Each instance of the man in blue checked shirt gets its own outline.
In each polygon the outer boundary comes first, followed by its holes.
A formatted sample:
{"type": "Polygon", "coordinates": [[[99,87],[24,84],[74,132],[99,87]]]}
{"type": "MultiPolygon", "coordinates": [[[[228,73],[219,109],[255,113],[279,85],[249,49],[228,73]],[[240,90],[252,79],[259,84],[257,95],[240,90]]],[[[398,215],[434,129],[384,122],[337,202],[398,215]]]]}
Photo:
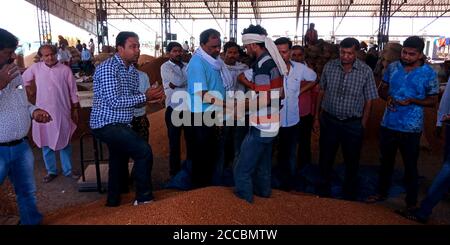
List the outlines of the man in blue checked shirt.
{"type": "Polygon", "coordinates": [[[161,102],[165,97],[161,86],[147,89],[145,93],[140,93],[138,89],[139,85],[138,72],[132,64],[136,63],[140,54],[139,36],[133,32],[120,32],[116,38],[116,54],[98,67],[94,76],[94,93],[92,110],[90,118],[90,123],[94,136],[107,144],[109,151],[109,169],[108,194],[106,206],[114,207],[120,205],[120,194],[128,191],[127,183],[122,183],[128,179],[123,177],[128,175],[128,160],[131,156],[134,161],[134,176],[136,183],[136,197],[133,205],[148,203],[153,199],[151,181],[151,172],[153,161],[152,151],[150,145],[132,129],[130,124],[132,120],[134,108],[148,102],[161,102]]]}

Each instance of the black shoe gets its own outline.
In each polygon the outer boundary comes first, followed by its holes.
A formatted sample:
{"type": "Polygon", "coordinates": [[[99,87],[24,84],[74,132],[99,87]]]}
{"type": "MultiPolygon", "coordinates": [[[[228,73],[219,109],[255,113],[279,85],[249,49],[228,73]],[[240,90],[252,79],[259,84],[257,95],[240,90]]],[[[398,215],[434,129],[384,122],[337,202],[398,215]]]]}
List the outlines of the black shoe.
{"type": "Polygon", "coordinates": [[[108,197],[105,206],[110,207],[115,207],[120,206],[120,198],[112,198],[108,197]]]}

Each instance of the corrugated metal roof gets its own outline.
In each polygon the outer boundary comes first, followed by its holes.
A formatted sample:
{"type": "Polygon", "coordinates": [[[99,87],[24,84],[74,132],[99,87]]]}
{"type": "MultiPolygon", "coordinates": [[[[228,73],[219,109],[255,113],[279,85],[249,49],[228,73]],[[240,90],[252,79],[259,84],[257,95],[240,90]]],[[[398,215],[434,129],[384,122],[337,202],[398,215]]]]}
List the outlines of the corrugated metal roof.
{"type": "MultiPolygon", "coordinates": [[[[313,17],[375,17],[380,15],[380,0],[310,0],[310,16],[313,17]]],[[[263,19],[278,18],[296,18],[298,10],[301,18],[303,11],[308,9],[304,7],[302,0],[238,0],[238,19],[254,19],[259,17],[263,19]]],[[[230,0],[212,0],[208,1],[186,0],[170,0],[170,10],[173,18],[180,19],[227,19],[230,15],[230,0]]],[[[132,18],[149,19],[161,19],[161,4],[164,0],[105,0],[108,14],[108,19],[128,19],[132,18]]],[[[391,15],[394,17],[450,17],[450,0],[392,0],[391,15]]],[[[71,0],[93,13],[95,13],[95,0],[71,0]]],[[[303,0],[307,3],[309,0],[303,0]]]]}

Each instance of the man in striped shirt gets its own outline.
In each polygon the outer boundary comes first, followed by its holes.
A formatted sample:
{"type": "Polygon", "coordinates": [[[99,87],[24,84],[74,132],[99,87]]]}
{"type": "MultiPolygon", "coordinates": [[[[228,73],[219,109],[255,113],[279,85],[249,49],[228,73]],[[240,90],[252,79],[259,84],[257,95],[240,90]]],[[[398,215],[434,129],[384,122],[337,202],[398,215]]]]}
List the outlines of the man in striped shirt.
{"type": "Polygon", "coordinates": [[[153,199],[151,181],[151,170],[153,162],[153,157],[150,145],[132,129],[130,124],[132,120],[135,107],[147,102],[160,101],[164,98],[162,87],[150,88],[144,93],[140,93],[138,89],[139,85],[138,72],[132,64],[136,63],[140,53],[140,47],[138,35],[132,32],[120,32],[116,38],[116,47],[117,53],[98,67],[94,76],[94,95],[90,123],[94,136],[107,144],[109,151],[109,167],[108,194],[106,206],[120,206],[120,193],[128,191],[125,187],[128,174],[128,160],[131,156],[134,161],[134,176],[136,183],[136,197],[133,205],[147,203],[153,199]]]}

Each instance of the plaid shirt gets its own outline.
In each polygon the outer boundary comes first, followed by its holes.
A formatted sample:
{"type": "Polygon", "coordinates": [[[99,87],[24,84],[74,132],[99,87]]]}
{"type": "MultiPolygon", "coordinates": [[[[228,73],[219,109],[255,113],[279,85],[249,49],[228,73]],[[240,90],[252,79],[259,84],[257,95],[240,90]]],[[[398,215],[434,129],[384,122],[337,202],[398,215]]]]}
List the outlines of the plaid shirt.
{"type": "Polygon", "coordinates": [[[116,123],[130,124],[132,120],[133,116],[134,107],[146,101],[146,98],[144,94],[140,93],[138,89],[139,83],[138,73],[134,66],[126,67],[122,59],[116,54],[98,67],[94,75],[94,84],[93,88],[94,92],[92,111],[90,117],[90,127],[93,129],[97,129],[109,124],[116,123]]]}
{"type": "Polygon", "coordinates": [[[320,82],[320,86],[325,92],[321,105],[322,109],[341,120],[354,117],[362,117],[364,106],[366,101],[378,98],[378,95],[373,74],[371,68],[359,60],[357,58],[353,65],[352,70],[346,74],[341,64],[340,59],[335,59],[326,64],[323,71],[320,82]]]}

